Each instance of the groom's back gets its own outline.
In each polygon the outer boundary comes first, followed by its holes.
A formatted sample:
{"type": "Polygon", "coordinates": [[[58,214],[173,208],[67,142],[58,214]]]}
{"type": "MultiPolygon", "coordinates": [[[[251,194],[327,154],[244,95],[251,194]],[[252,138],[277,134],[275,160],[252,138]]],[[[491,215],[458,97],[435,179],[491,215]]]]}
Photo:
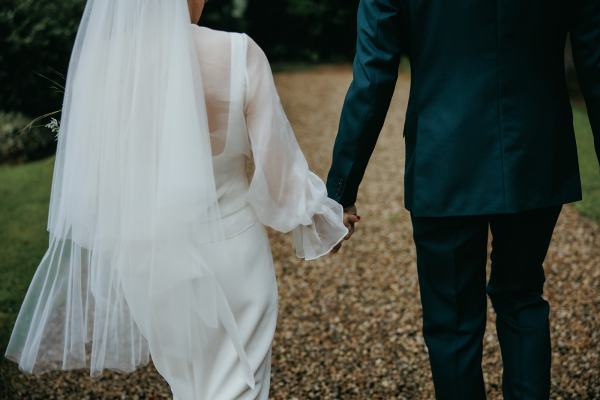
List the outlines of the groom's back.
{"type": "MultiPolygon", "coordinates": [[[[555,108],[558,99],[561,107],[567,106],[568,102],[564,74],[564,51],[570,11],[563,0],[429,0],[413,0],[407,13],[409,20],[408,47],[413,73],[413,83],[420,96],[432,102],[443,101],[446,107],[449,101],[459,107],[461,102],[479,102],[495,99],[509,97],[527,103],[522,105],[531,109],[534,98],[547,105],[540,108],[548,111],[547,106],[555,108]]],[[[470,114],[467,109],[460,113],[470,114]]],[[[468,108],[472,109],[474,104],[470,103],[468,108]]]]}
{"type": "Polygon", "coordinates": [[[572,12],[570,2],[558,0],[409,0],[404,2],[402,38],[411,62],[412,87],[405,128],[407,144],[406,198],[408,207],[417,213],[450,214],[509,212],[572,201],[580,197],[578,169],[570,106],[564,75],[564,48],[572,12]]]}
{"type": "Polygon", "coordinates": [[[578,200],[581,196],[576,146],[564,73],[564,51],[567,34],[571,36],[574,58],[586,102],[598,153],[600,158],[600,0],[360,0],[358,12],[358,36],[352,83],[345,100],[328,180],[329,195],[344,205],[354,205],[360,183],[380,132],[392,97],[402,52],[408,54],[411,62],[411,90],[405,125],[406,147],[405,204],[415,216],[447,216],[510,213],[558,205],[578,200]]]}

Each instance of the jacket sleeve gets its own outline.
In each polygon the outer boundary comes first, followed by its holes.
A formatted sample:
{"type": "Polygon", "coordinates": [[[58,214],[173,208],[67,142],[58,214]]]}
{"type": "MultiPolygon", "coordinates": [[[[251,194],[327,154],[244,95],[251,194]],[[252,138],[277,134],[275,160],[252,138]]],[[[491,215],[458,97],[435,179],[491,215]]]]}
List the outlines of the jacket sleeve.
{"type": "Polygon", "coordinates": [[[381,130],[393,95],[398,74],[402,46],[401,39],[402,2],[398,0],[360,0],[358,12],[358,32],[356,53],[353,65],[353,79],[345,100],[333,153],[333,159],[327,182],[329,196],[344,206],[349,206],[355,203],[359,186],[381,130]]]}
{"type": "Polygon", "coordinates": [[[575,0],[576,7],[571,32],[571,38],[575,65],[586,104],[591,125],[594,136],[595,148],[598,159],[600,164],[600,1],[596,0],[575,0]]]}

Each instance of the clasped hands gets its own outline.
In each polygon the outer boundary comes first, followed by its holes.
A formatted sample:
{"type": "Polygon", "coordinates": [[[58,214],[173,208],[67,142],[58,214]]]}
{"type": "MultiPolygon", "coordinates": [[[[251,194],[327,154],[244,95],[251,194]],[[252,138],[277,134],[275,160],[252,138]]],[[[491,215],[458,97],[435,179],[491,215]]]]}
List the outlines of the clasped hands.
{"type": "Polygon", "coordinates": [[[344,210],[343,221],[345,226],[348,228],[348,233],[342,242],[335,246],[331,252],[333,254],[337,253],[341,249],[343,242],[350,239],[353,234],[355,230],[355,224],[361,221],[361,217],[357,213],[357,209],[355,205],[351,205],[353,206],[345,207],[344,210]]]}

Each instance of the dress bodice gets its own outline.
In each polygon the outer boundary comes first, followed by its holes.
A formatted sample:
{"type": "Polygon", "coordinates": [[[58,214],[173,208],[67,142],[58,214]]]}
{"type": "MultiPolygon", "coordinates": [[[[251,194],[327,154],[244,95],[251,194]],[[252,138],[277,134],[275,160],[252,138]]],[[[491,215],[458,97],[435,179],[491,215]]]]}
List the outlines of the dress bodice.
{"type": "Polygon", "coordinates": [[[310,170],[281,104],[267,58],[258,45],[244,34],[215,31],[205,28],[195,27],[194,38],[202,74],[202,90],[205,100],[213,153],[214,176],[225,235],[229,238],[241,233],[257,222],[284,233],[293,232],[297,256],[312,259],[325,254],[348,233],[343,224],[342,206],[328,198],[324,182],[310,170]],[[247,165],[252,160],[253,172],[249,179],[247,165]]]}
{"type": "MultiPolygon", "coordinates": [[[[257,218],[247,200],[247,196],[249,188],[249,182],[247,174],[248,158],[245,154],[235,153],[229,150],[226,145],[224,152],[213,157],[213,161],[217,193],[219,200],[219,204],[226,236],[232,236],[244,230],[257,221],[257,218]]],[[[242,142],[244,138],[245,132],[240,125],[237,130],[231,130],[228,135],[228,140],[236,142],[242,142]]]]}
{"type": "Polygon", "coordinates": [[[247,171],[248,164],[251,153],[251,149],[244,111],[245,105],[245,85],[246,45],[243,34],[229,33],[231,51],[230,55],[229,82],[222,81],[223,85],[206,92],[206,103],[215,102],[226,103],[227,107],[215,107],[227,113],[226,118],[217,119],[211,128],[211,134],[214,152],[213,161],[215,180],[220,209],[227,236],[235,235],[257,221],[257,217],[253,212],[247,201],[247,194],[250,186],[247,171]],[[223,98],[223,87],[229,87],[227,98],[223,98]]]}

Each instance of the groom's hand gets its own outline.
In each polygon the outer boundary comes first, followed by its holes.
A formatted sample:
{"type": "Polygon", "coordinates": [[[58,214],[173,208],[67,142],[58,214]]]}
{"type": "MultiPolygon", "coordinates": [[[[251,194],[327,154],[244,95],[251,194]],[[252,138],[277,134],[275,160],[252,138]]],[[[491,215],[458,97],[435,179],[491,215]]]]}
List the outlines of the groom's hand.
{"type": "MultiPolygon", "coordinates": [[[[361,218],[357,213],[357,209],[355,205],[344,208],[344,214],[343,219],[344,224],[348,229],[348,233],[344,240],[348,240],[353,234],[355,230],[355,224],[359,222],[361,218]]],[[[342,246],[342,242],[340,242],[332,251],[331,253],[334,254],[338,252],[342,246]]]]}

